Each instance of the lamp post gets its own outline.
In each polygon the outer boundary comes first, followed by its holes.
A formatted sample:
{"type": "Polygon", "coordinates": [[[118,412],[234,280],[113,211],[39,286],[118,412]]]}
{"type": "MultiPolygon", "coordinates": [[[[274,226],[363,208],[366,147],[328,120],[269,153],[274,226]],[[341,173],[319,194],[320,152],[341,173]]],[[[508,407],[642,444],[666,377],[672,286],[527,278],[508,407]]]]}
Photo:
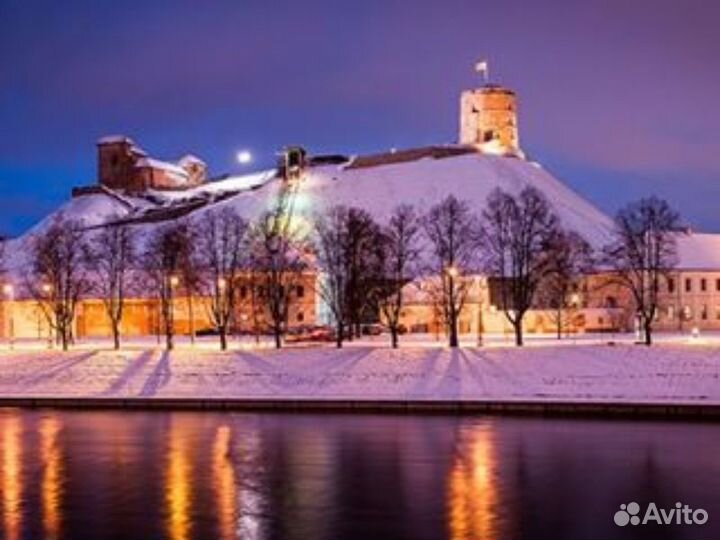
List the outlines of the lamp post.
{"type": "Polygon", "coordinates": [[[169,323],[173,325],[175,324],[174,319],[175,290],[178,286],[180,282],[180,278],[172,274],[169,278],[169,303],[168,307],[169,315],[169,321],[166,321],[166,325],[169,323]]]}
{"type": "Polygon", "coordinates": [[[9,347],[11,350],[14,349],[14,319],[13,315],[14,299],[14,288],[12,284],[8,283],[3,286],[3,295],[7,298],[8,302],[8,331],[9,347]]]}
{"type": "MultiPolygon", "coordinates": [[[[53,349],[53,336],[51,319],[48,317],[48,349],[53,349]]],[[[42,292],[47,296],[51,294],[53,290],[53,286],[47,283],[43,283],[41,287],[42,292]]],[[[55,307],[53,304],[50,309],[54,311],[55,307]]],[[[52,300],[48,299],[50,301],[52,300]]]]}

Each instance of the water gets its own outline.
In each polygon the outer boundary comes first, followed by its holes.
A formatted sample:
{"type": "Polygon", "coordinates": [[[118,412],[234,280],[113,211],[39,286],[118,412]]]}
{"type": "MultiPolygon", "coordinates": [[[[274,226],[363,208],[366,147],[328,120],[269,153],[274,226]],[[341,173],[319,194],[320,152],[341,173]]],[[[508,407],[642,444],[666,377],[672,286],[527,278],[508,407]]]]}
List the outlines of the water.
{"type": "Polygon", "coordinates": [[[497,417],[242,414],[232,413],[66,411],[0,409],[0,537],[4,539],[126,539],[130,540],[248,539],[348,540],[387,539],[508,539],[717,538],[720,533],[720,484],[719,429],[713,424],[536,419],[497,417]],[[612,517],[620,504],[635,500],[644,505],[652,501],[669,509],[677,501],[706,509],[711,517],[705,526],[614,526],[612,517]]]}

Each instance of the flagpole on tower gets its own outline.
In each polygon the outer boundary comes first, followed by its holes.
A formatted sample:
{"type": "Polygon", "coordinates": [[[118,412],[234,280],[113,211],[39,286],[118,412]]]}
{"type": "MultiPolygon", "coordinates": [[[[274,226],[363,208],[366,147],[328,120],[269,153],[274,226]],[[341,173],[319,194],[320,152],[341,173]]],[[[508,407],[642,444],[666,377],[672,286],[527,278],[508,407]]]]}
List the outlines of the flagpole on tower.
{"type": "Polygon", "coordinates": [[[475,71],[482,75],[484,84],[489,84],[489,66],[487,60],[479,60],[475,65],[475,71]]]}

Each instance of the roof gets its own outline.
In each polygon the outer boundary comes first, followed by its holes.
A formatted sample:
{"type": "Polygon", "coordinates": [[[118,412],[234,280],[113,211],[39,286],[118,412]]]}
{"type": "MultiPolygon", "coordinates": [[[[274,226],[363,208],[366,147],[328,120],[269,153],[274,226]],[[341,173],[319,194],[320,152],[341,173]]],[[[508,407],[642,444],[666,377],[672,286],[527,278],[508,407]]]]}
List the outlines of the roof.
{"type": "Polygon", "coordinates": [[[677,239],[677,250],[678,260],[677,268],[681,270],[720,270],[720,234],[710,233],[691,233],[679,235],[677,239]]]}
{"type": "Polygon", "coordinates": [[[98,139],[97,143],[98,145],[120,143],[126,143],[131,145],[135,145],[134,141],[130,138],[126,136],[122,135],[109,135],[98,139]]]}
{"type": "Polygon", "coordinates": [[[170,173],[184,177],[188,177],[188,172],[179,165],[151,158],[145,157],[138,160],[135,164],[135,166],[141,168],[148,167],[163,170],[170,173]]]}
{"type": "Polygon", "coordinates": [[[471,146],[457,145],[449,145],[447,146],[433,146],[414,148],[369,155],[354,157],[346,168],[353,169],[371,167],[415,161],[426,158],[439,159],[477,152],[477,149],[471,146]]]}
{"type": "Polygon", "coordinates": [[[178,160],[178,165],[183,166],[187,164],[196,164],[207,165],[204,161],[198,157],[192,154],[187,154],[183,156],[178,160]]]}

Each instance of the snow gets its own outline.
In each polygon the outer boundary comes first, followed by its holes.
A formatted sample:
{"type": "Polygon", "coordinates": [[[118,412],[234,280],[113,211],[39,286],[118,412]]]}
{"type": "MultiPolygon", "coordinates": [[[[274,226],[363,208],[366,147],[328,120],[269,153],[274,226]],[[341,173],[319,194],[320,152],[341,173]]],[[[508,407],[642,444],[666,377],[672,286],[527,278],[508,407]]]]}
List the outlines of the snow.
{"type": "Polygon", "coordinates": [[[687,270],[716,270],[720,269],[720,234],[700,233],[693,233],[686,235],[678,235],[677,242],[678,267],[687,270]]]}
{"type": "Polygon", "coordinates": [[[537,401],[599,403],[720,404],[720,346],[676,345],[645,347],[630,345],[587,345],[516,348],[466,348],[451,350],[443,348],[411,347],[394,350],[380,347],[352,347],[339,351],[331,347],[276,350],[243,350],[224,353],[182,349],[169,353],[153,347],[116,352],[107,350],[83,350],[66,353],[49,351],[28,353],[8,352],[0,355],[0,394],[6,396],[189,398],[206,399],[344,400],[537,401]]]}
{"type": "Polygon", "coordinates": [[[187,179],[188,174],[187,171],[178,165],[152,158],[146,157],[137,160],[135,166],[139,168],[145,167],[149,167],[163,170],[171,174],[187,179]]]}
{"type": "Polygon", "coordinates": [[[124,135],[110,135],[99,138],[97,142],[99,144],[112,144],[122,142],[130,144],[135,145],[134,141],[130,138],[124,135]]]}
{"type": "MultiPolygon", "coordinates": [[[[27,270],[29,265],[28,258],[30,253],[29,244],[35,236],[44,233],[57,219],[72,220],[82,220],[83,224],[89,228],[128,216],[132,210],[120,200],[106,194],[93,194],[72,199],[37,224],[22,236],[8,241],[7,246],[7,264],[9,271],[22,276],[27,270]]],[[[125,203],[131,201],[127,197],[125,203]]]]}
{"type": "Polygon", "coordinates": [[[178,161],[179,166],[184,166],[188,164],[196,164],[205,165],[204,161],[198,157],[192,154],[188,154],[181,157],[178,161]]]}

